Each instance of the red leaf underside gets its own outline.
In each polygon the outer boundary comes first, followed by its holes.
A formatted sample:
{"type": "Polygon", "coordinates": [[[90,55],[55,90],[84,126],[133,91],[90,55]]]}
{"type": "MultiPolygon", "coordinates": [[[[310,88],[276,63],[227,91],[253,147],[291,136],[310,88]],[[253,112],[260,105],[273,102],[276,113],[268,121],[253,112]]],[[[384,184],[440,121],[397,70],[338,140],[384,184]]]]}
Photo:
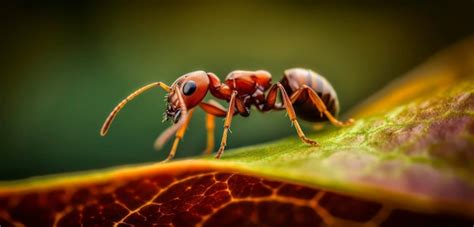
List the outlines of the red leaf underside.
{"type": "Polygon", "coordinates": [[[446,214],[432,213],[419,213],[402,209],[381,203],[348,196],[324,190],[232,172],[223,172],[208,168],[195,168],[167,174],[162,171],[142,174],[136,176],[118,177],[106,181],[76,185],[63,185],[32,191],[17,191],[7,192],[0,195],[0,226],[87,226],[256,226],[275,226],[368,225],[396,226],[405,225],[458,225],[470,226],[472,221],[446,214]]]}

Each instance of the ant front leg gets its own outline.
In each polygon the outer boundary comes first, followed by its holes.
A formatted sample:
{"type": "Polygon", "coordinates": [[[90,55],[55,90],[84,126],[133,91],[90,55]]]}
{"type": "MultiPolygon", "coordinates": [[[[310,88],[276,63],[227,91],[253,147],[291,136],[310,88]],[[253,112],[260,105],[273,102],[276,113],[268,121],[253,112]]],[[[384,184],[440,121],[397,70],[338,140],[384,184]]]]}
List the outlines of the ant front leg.
{"type": "Polygon", "coordinates": [[[167,162],[174,158],[175,155],[178,147],[179,142],[181,141],[184,136],[185,133],[190,121],[191,120],[194,109],[191,109],[188,113],[188,115],[184,124],[176,133],[174,142],[173,143],[172,147],[168,156],[165,160],[161,161],[163,162],[167,162]]]}

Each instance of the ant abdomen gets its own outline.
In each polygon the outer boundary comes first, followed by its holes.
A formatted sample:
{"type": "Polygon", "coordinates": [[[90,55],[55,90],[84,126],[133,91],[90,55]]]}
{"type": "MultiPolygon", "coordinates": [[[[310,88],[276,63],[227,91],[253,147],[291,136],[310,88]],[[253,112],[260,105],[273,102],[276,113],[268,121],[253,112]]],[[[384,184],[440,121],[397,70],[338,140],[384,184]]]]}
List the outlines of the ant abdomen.
{"type": "Polygon", "coordinates": [[[286,70],[285,69],[284,76],[280,82],[283,86],[290,97],[293,95],[293,105],[297,117],[309,122],[321,122],[329,120],[326,114],[318,109],[311,98],[308,91],[303,91],[295,99],[294,94],[305,86],[315,91],[322,101],[328,112],[335,116],[337,116],[339,112],[339,103],[337,95],[331,84],[322,76],[309,69],[294,68],[286,70]]]}

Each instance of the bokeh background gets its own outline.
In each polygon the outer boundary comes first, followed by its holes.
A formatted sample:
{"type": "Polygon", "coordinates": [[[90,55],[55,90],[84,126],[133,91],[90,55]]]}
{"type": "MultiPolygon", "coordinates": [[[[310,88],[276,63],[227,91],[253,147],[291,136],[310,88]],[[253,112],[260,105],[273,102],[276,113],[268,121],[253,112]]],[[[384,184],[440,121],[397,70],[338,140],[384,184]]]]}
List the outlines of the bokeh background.
{"type": "MultiPolygon", "coordinates": [[[[398,76],[416,66],[437,51],[473,33],[473,1],[438,2],[428,1],[406,1],[384,4],[374,1],[331,3],[317,3],[301,1],[207,1],[141,2],[131,1],[108,3],[65,1],[21,1],[0,4],[0,57],[1,61],[0,100],[0,180],[15,179],[38,175],[100,168],[125,164],[159,161],[166,157],[170,144],[160,151],[152,150],[153,141],[170,123],[160,123],[165,107],[164,92],[158,89],[150,91],[133,101],[119,115],[106,138],[99,137],[99,128],[111,109],[123,98],[138,87],[151,82],[160,81],[170,84],[179,76],[190,71],[201,70],[213,72],[223,78],[231,71],[237,69],[253,70],[266,69],[278,80],[284,69],[295,67],[310,68],[325,76],[337,90],[343,113],[366,98],[398,76]]],[[[232,148],[266,142],[295,134],[284,112],[262,114],[254,111],[249,118],[236,117],[233,122],[228,148],[232,148]]],[[[200,155],[205,146],[204,113],[197,110],[176,158],[200,155]]],[[[222,121],[217,119],[216,141],[220,140],[222,121]]],[[[309,125],[303,124],[308,132],[309,125]]]]}

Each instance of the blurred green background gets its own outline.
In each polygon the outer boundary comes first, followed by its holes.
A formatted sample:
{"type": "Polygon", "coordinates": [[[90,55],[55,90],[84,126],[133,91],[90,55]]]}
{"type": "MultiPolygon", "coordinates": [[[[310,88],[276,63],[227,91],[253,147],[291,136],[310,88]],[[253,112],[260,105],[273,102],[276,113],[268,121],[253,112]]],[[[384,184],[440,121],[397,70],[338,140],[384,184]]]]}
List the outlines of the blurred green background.
{"type": "MultiPolygon", "coordinates": [[[[1,3],[1,25],[0,54],[2,61],[0,87],[0,161],[0,180],[15,179],[37,175],[100,168],[124,164],[159,161],[166,157],[170,144],[160,151],[153,151],[152,142],[170,123],[161,123],[165,105],[164,92],[158,89],[150,91],[132,102],[119,115],[106,138],[99,137],[99,128],[111,109],[123,98],[138,87],[158,80],[170,84],[182,74],[196,70],[211,71],[224,78],[228,72],[237,69],[253,70],[266,69],[278,80],[284,69],[295,67],[311,68],[325,76],[337,90],[343,113],[372,94],[390,81],[419,64],[438,50],[473,33],[473,1],[458,1],[454,4],[428,1],[415,3],[408,1],[386,4],[369,1],[354,3],[312,3],[301,1],[183,2],[128,2],[124,4],[98,4],[93,1],[75,2],[60,2],[23,1],[14,3],[1,3]]],[[[266,142],[295,134],[284,112],[262,114],[254,111],[249,118],[234,118],[228,148],[266,142]]],[[[176,158],[200,155],[205,146],[204,113],[197,111],[176,158]]],[[[216,141],[220,140],[222,121],[217,119],[216,141]]],[[[310,125],[302,123],[308,133],[310,125]]]]}

